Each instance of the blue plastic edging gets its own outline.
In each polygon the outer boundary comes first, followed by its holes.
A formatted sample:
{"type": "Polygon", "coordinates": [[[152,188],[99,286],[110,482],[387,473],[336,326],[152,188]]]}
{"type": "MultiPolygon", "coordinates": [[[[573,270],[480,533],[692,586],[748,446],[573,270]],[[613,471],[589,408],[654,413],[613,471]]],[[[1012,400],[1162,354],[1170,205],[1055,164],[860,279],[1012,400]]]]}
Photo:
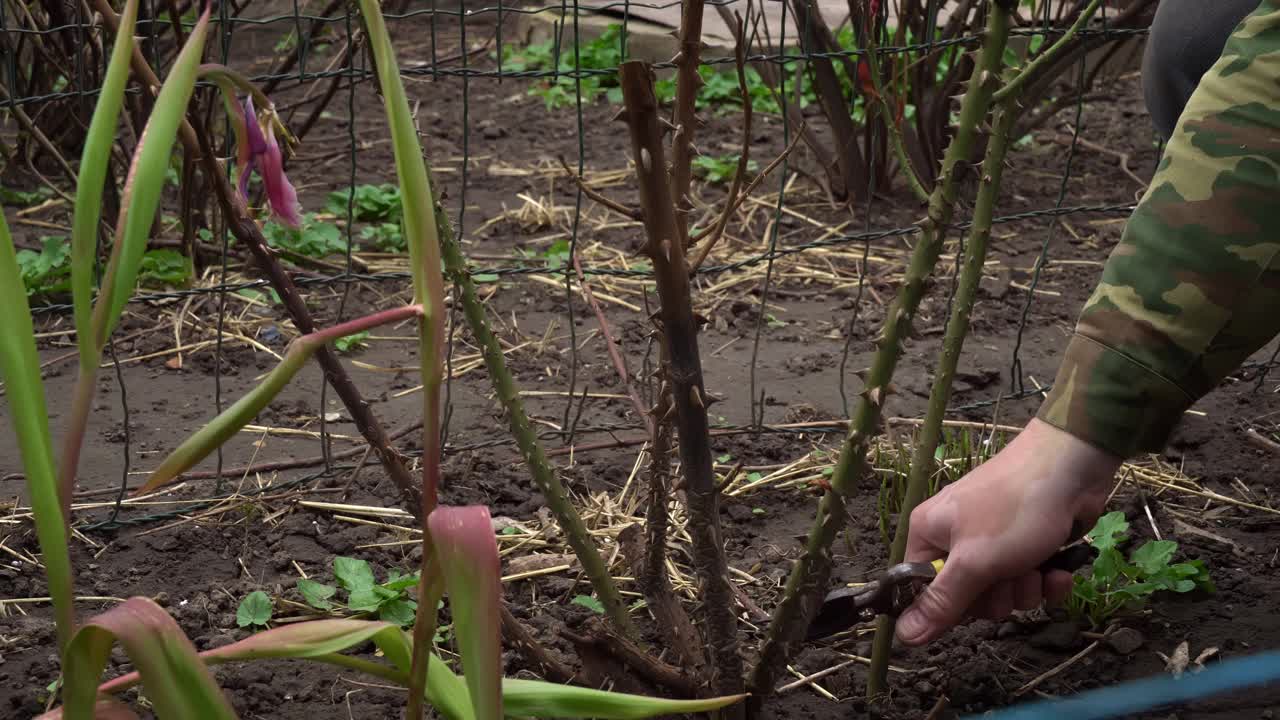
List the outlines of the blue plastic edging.
{"type": "Polygon", "coordinates": [[[1218,662],[1197,673],[1184,675],[1180,678],[1164,675],[1092,691],[1064,699],[1045,700],[978,716],[968,716],[985,720],[1102,720],[1206,698],[1226,692],[1280,681],[1280,650],[1218,662]]]}

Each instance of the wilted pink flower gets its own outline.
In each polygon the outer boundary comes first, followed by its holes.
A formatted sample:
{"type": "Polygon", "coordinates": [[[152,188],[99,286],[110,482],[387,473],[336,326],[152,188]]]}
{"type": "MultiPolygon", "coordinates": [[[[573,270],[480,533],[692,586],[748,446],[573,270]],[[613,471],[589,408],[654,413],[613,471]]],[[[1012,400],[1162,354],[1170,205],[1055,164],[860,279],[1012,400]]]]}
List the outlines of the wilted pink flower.
{"type": "Polygon", "coordinates": [[[241,194],[247,198],[250,171],[256,171],[265,186],[268,202],[274,215],[283,223],[295,228],[301,225],[301,211],[296,191],[284,174],[282,153],[276,140],[271,117],[258,118],[251,97],[246,97],[242,105],[245,134],[238,144],[238,160],[240,168],[239,187],[241,194]]]}

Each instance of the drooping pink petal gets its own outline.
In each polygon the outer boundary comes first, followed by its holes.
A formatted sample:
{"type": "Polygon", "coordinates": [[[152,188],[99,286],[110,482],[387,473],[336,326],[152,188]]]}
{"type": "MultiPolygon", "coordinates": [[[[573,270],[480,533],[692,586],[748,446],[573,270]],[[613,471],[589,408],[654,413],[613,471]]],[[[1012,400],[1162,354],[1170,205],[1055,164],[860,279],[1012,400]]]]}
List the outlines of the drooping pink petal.
{"type": "Polygon", "coordinates": [[[268,201],[274,215],[284,224],[296,228],[301,225],[301,209],[295,189],[284,174],[282,153],[275,137],[270,118],[264,121],[259,119],[251,97],[246,97],[243,103],[245,118],[244,140],[238,149],[238,157],[240,164],[239,189],[247,200],[250,171],[257,172],[265,187],[268,201]]]}
{"type": "Polygon", "coordinates": [[[245,98],[243,105],[245,113],[245,141],[238,150],[238,158],[240,163],[239,189],[247,201],[248,191],[249,175],[251,171],[258,171],[261,176],[260,158],[267,148],[267,142],[258,119],[251,96],[245,98]]]}
{"type": "Polygon", "coordinates": [[[257,167],[266,187],[268,201],[274,214],[284,223],[295,228],[301,226],[301,210],[296,191],[284,173],[282,153],[269,126],[266,130],[267,146],[265,151],[260,157],[257,167]]]}
{"type": "Polygon", "coordinates": [[[233,99],[229,99],[227,105],[230,118],[236,139],[237,149],[237,164],[239,172],[238,187],[241,194],[247,201],[249,176],[253,168],[253,162],[252,141],[250,137],[250,127],[256,124],[252,103],[249,98],[243,103],[236,104],[233,99]]]}

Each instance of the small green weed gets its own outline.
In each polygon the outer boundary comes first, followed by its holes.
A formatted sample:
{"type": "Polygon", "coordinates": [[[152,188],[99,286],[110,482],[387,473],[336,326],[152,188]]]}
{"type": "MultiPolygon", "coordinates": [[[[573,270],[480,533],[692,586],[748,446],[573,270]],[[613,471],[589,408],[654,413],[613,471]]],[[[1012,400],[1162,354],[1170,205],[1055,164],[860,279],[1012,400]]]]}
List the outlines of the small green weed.
{"type": "Polygon", "coordinates": [[[606,611],[603,605],[596,597],[585,595],[577,595],[571,601],[572,604],[578,605],[586,608],[597,614],[603,615],[606,611]]]}
{"type": "MultiPolygon", "coordinates": [[[[704,155],[694,158],[693,163],[694,172],[708,182],[715,184],[724,184],[730,182],[736,173],[740,155],[736,154],[730,154],[717,157],[704,155]]],[[[758,167],[754,160],[748,160],[747,170],[754,173],[758,167]]]]}
{"type": "Polygon", "coordinates": [[[370,243],[379,250],[384,252],[403,253],[407,251],[407,243],[403,235],[402,226],[398,223],[385,222],[367,226],[361,230],[360,236],[362,240],[370,243]]]}
{"type": "Polygon", "coordinates": [[[273,288],[267,287],[266,292],[252,288],[244,288],[236,291],[236,294],[247,299],[267,304],[278,305],[282,305],[282,300],[277,291],[273,288]]]}
{"type": "Polygon", "coordinates": [[[335,346],[338,351],[342,353],[348,353],[356,349],[367,346],[367,342],[369,335],[369,331],[364,331],[339,338],[334,341],[335,346]]]}
{"type": "Polygon", "coordinates": [[[556,269],[563,268],[571,262],[570,255],[571,246],[567,239],[562,238],[555,241],[544,250],[537,252],[522,248],[517,248],[516,251],[528,260],[543,264],[549,268],[556,269]]]}
{"type": "Polygon", "coordinates": [[[319,610],[330,611],[336,608],[345,608],[348,612],[376,614],[380,620],[408,627],[413,624],[417,603],[408,596],[407,590],[418,583],[418,574],[402,575],[399,571],[391,569],[383,583],[377,583],[372,569],[365,560],[340,556],[333,559],[333,569],[337,587],[302,578],[297,581],[297,589],[309,606],[319,610]],[[339,588],[346,591],[347,597],[345,604],[335,601],[339,588]]]}
{"type": "Polygon", "coordinates": [[[314,213],[307,213],[300,228],[295,229],[273,222],[264,223],[263,233],[270,246],[299,255],[316,258],[322,258],[332,255],[346,253],[346,242],[336,225],[319,221],[314,213]]]}
{"type": "Polygon", "coordinates": [[[1101,517],[1087,537],[1098,553],[1089,576],[1075,576],[1072,592],[1065,605],[1072,616],[1088,619],[1096,628],[1123,610],[1140,608],[1156,593],[1162,591],[1185,593],[1200,589],[1212,592],[1216,589],[1202,560],[1178,563],[1172,562],[1178,548],[1177,543],[1169,540],[1151,540],[1132,551],[1127,561],[1118,547],[1128,539],[1129,524],[1122,511],[1114,511],[1101,517]]]}
{"type": "Polygon", "coordinates": [[[345,222],[349,211],[356,222],[372,223],[361,230],[360,239],[381,251],[402,253],[408,250],[401,225],[402,209],[402,198],[398,187],[390,184],[376,185],[361,185],[329,193],[324,211],[345,222]]]}
{"type": "Polygon", "coordinates": [[[47,236],[40,238],[42,249],[38,252],[26,249],[19,250],[16,255],[23,282],[29,297],[59,294],[70,290],[70,241],[64,236],[47,236]]]}
{"type": "Polygon", "coordinates": [[[33,191],[23,191],[0,187],[0,204],[11,206],[30,207],[40,204],[54,195],[53,191],[46,187],[41,187],[33,191]]]}
{"type": "MultiPolygon", "coordinates": [[[[609,26],[595,39],[580,45],[576,57],[572,45],[561,46],[558,53],[554,39],[526,46],[504,48],[503,70],[520,71],[556,70],[561,73],[573,74],[576,66],[584,70],[616,68],[622,62],[621,41],[621,25],[615,24],[609,26]]],[[[621,103],[621,95],[615,74],[611,74],[589,75],[576,80],[573,76],[543,78],[529,89],[529,94],[542,98],[548,110],[574,106],[578,94],[584,104],[589,104],[606,95],[612,103],[621,103]]]]}
{"type": "Polygon", "coordinates": [[[271,598],[264,592],[259,590],[251,593],[244,598],[238,606],[236,617],[237,625],[242,628],[249,627],[265,627],[271,619],[273,614],[273,604],[271,598]]]}
{"type": "MultiPolygon", "coordinates": [[[[58,295],[70,291],[70,240],[64,236],[46,236],[40,238],[42,247],[39,252],[26,249],[18,251],[16,256],[25,288],[29,297],[58,295]]],[[[139,282],[150,285],[182,285],[191,277],[187,258],[175,249],[161,248],[146,251],[142,259],[139,274],[139,282]]]]}
{"type": "Polygon", "coordinates": [[[399,187],[389,184],[381,185],[359,185],[352,188],[332,192],[328,195],[325,210],[340,219],[346,219],[349,205],[356,221],[365,222],[399,222],[402,212],[402,200],[399,187]]]}
{"type": "Polygon", "coordinates": [[[147,251],[143,257],[140,272],[140,279],[151,284],[175,286],[185,284],[191,277],[190,265],[187,257],[180,252],[170,248],[161,248],[147,251]]]}

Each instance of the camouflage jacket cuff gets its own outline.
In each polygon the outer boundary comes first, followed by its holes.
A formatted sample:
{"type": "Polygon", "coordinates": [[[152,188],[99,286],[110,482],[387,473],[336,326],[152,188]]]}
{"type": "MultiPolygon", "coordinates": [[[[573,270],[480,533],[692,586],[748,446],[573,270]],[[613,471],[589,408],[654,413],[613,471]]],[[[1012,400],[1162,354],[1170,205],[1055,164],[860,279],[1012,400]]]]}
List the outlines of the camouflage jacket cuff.
{"type": "Polygon", "coordinates": [[[1038,412],[1038,418],[1119,457],[1127,459],[1141,453],[1161,451],[1175,427],[1195,399],[1169,379],[1120,352],[1084,335],[1076,334],[1069,344],[1052,390],[1038,412]]]}

